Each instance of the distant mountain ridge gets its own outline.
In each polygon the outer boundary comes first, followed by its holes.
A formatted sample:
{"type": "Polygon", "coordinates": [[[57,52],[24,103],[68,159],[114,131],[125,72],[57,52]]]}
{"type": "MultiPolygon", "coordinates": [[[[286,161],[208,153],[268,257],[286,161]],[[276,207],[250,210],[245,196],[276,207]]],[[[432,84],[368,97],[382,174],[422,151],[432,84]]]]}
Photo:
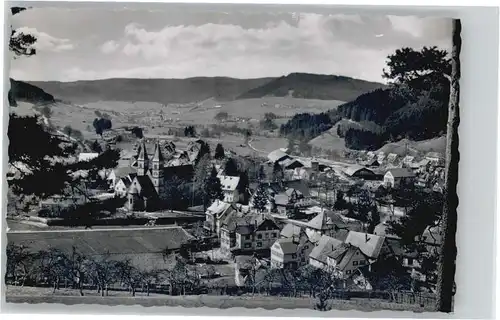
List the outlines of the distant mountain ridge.
{"type": "Polygon", "coordinates": [[[293,73],[286,76],[275,78],[240,79],[224,77],[199,77],[183,79],[126,79],[122,78],[87,81],[65,82],[47,81],[49,82],[30,81],[26,83],[49,93],[58,99],[66,100],[76,103],[87,103],[101,101],[140,101],[155,102],[164,104],[173,103],[189,103],[214,98],[219,101],[229,101],[238,99],[257,98],[268,96],[284,97],[290,94],[294,97],[312,99],[349,101],[364,93],[385,86],[382,84],[340,76],[299,73],[293,73]]]}

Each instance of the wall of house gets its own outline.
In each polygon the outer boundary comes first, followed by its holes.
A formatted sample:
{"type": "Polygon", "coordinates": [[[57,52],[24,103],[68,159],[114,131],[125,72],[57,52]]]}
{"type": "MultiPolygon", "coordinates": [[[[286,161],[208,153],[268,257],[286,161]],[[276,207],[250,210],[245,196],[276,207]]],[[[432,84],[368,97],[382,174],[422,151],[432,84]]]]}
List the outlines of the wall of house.
{"type": "Polygon", "coordinates": [[[369,264],[368,260],[366,258],[360,251],[361,250],[357,250],[356,252],[351,258],[346,265],[343,270],[340,270],[343,274],[345,277],[349,277],[354,271],[363,266],[369,264]]]}
{"type": "Polygon", "coordinates": [[[237,247],[243,250],[265,249],[270,248],[273,244],[279,237],[279,229],[274,230],[269,230],[257,231],[253,234],[246,235],[236,234],[236,241],[237,247]]]}
{"type": "Polygon", "coordinates": [[[387,187],[395,187],[395,180],[393,176],[389,173],[388,172],[385,176],[384,174],[384,185],[387,187]]]}
{"type": "Polygon", "coordinates": [[[282,250],[281,247],[278,242],[275,242],[271,247],[271,267],[274,268],[282,268],[284,264],[284,258],[285,258],[282,250]]]}
{"type": "Polygon", "coordinates": [[[326,266],[326,264],[313,258],[309,258],[309,264],[314,267],[319,268],[325,268],[326,266]]]}
{"type": "Polygon", "coordinates": [[[237,203],[240,199],[239,194],[237,190],[233,190],[235,191],[224,191],[224,202],[229,203],[237,203]]]}
{"type": "Polygon", "coordinates": [[[236,239],[235,238],[231,239],[231,237],[230,233],[227,229],[223,228],[221,230],[220,243],[220,247],[222,251],[226,252],[230,252],[230,248],[236,243],[234,243],[236,239]]]}
{"type": "Polygon", "coordinates": [[[119,180],[114,187],[114,189],[115,195],[121,197],[125,197],[127,194],[127,188],[123,182],[122,180],[119,180]]]}

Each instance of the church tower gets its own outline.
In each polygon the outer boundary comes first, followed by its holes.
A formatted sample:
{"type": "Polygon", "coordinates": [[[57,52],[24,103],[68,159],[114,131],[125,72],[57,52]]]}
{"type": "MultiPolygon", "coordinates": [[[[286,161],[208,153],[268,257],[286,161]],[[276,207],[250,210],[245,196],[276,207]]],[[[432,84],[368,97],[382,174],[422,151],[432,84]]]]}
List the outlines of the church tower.
{"type": "Polygon", "coordinates": [[[164,193],[164,158],[159,141],[157,141],[155,145],[155,149],[154,154],[152,161],[152,165],[153,167],[151,172],[152,180],[154,186],[161,199],[164,193]]]}
{"type": "Polygon", "coordinates": [[[137,161],[137,174],[138,176],[142,176],[147,175],[147,174],[149,167],[149,160],[146,147],[144,140],[141,146],[139,154],[137,161]]]}

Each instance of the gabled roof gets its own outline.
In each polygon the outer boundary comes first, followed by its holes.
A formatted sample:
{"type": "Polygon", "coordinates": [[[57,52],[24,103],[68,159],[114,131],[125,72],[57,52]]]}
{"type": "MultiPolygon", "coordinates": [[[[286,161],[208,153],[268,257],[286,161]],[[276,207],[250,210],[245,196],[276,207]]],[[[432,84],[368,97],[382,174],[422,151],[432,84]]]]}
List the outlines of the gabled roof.
{"type": "Polygon", "coordinates": [[[317,244],[313,249],[310,254],[309,257],[324,263],[326,263],[326,261],[328,254],[332,253],[338,246],[343,245],[341,241],[325,235],[323,235],[320,239],[317,244]]]}
{"type": "Polygon", "coordinates": [[[284,206],[288,205],[290,201],[289,197],[285,194],[281,193],[282,194],[279,194],[274,197],[274,201],[276,205],[280,205],[284,206]]]}
{"type": "Polygon", "coordinates": [[[385,237],[360,232],[350,231],[345,239],[345,243],[347,243],[357,247],[361,250],[362,253],[370,258],[374,259],[378,258],[380,251],[385,240],[385,237]]]}
{"type": "Polygon", "coordinates": [[[389,155],[388,153],[387,160],[390,162],[395,161],[397,159],[398,155],[394,153],[390,153],[389,155]]]}
{"type": "Polygon", "coordinates": [[[131,174],[135,174],[137,173],[137,169],[129,166],[125,167],[120,167],[113,169],[116,178],[121,178],[125,177],[131,174]]]}
{"type": "Polygon", "coordinates": [[[391,174],[394,178],[413,177],[416,175],[411,171],[405,168],[393,168],[386,171],[391,173],[391,174]]]}
{"type": "Polygon", "coordinates": [[[154,153],[153,157],[153,161],[156,161],[163,162],[165,159],[163,155],[160,145],[158,141],[155,145],[154,153]]]}
{"type": "Polygon", "coordinates": [[[347,175],[352,176],[361,170],[366,170],[372,173],[373,173],[373,171],[363,166],[359,165],[352,165],[343,170],[347,175]]]}
{"type": "Polygon", "coordinates": [[[444,159],[444,158],[440,153],[436,152],[428,152],[426,155],[427,158],[431,158],[444,159]]]}
{"type": "Polygon", "coordinates": [[[140,148],[139,154],[137,159],[146,161],[150,158],[148,158],[148,154],[146,146],[144,140],[140,148]]]}
{"type": "Polygon", "coordinates": [[[227,203],[222,201],[216,200],[207,208],[207,213],[217,216],[218,216],[227,210],[231,205],[232,204],[227,203]]]}
{"type": "Polygon", "coordinates": [[[289,157],[290,156],[281,150],[279,149],[273,151],[268,154],[268,158],[271,162],[275,162],[281,160],[281,159],[289,157]]]}
{"type": "Polygon", "coordinates": [[[240,179],[240,177],[236,176],[218,176],[219,180],[220,180],[221,186],[223,191],[235,191],[238,186],[240,179]]]}
{"type": "Polygon", "coordinates": [[[284,255],[296,253],[298,248],[298,242],[294,242],[293,238],[282,238],[275,241],[279,244],[284,255]]]}
{"type": "Polygon", "coordinates": [[[80,153],[78,156],[78,161],[89,161],[94,159],[98,157],[100,155],[97,153],[80,153]]]}
{"type": "Polygon", "coordinates": [[[141,192],[139,193],[143,196],[150,197],[157,197],[158,195],[151,180],[148,176],[136,176],[135,179],[137,181],[141,188],[141,192]]]}
{"type": "Polygon", "coordinates": [[[324,212],[320,212],[317,216],[312,219],[307,223],[308,227],[309,227],[316,230],[323,230],[327,229],[327,217],[325,212],[323,211],[324,212]]]}
{"type": "Polygon", "coordinates": [[[280,236],[285,238],[289,238],[295,236],[299,236],[301,232],[301,227],[293,224],[291,223],[287,223],[283,228],[281,231],[280,236]]]}

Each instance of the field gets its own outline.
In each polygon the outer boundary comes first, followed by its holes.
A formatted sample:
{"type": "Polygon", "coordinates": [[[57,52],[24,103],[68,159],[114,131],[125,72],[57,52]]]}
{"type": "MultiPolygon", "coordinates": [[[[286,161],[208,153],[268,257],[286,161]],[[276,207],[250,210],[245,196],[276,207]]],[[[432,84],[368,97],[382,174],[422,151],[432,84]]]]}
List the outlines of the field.
{"type": "Polygon", "coordinates": [[[26,246],[33,252],[49,248],[56,248],[69,253],[74,245],[82,253],[86,255],[100,255],[109,254],[115,259],[123,259],[130,258],[136,266],[144,269],[161,267],[165,263],[163,259],[162,251],[167,248],[174,249],[179,248],[181,243],[187,242],[191,237],[186,231],[179,227],[156,227],[152,228],[134,228],[75,230],[56,230],[7,232],[7,242],[26,246]]]}
{"type": "MultiPolygon", "coordinates": [[[[111,306],[124,305],[139,305],[147,307],[158,306],[205,307],[222,309],[233,308],[253,308],[274,309],[278,308],[289,309],[313,309],[318,300],[308,297],[298,298],[260,295],[224,296],[201,295],[181,296],[158,295],[144,296],[139,293],[137,297],[125,296],[127,292],[115,293],[110,292],[110,296],[100,297],[90,293],[81,298],[76,291],[63,289],[53,294],[51,289],[45,288],[32,288],[7,286],[6,291],[6,303],[28,303],[32,304],[43,303],[56,303],[69,305],[80,304],[94,304],[111,306]]],[[[348,310],[371,311],[383,309],[416,312],[432,311],[431,306],[421,307],[417,305],[393,303],[372,299],[356,300],[330,300],[328,303],[331,308],[339,310],[348,310]]]]}
{"type": "Polygon", "coordinates": [[[414,154],[424,154],[428,152],[438,152],[445,155],[446,145],[446,136],[441,136],[441,137],[420,141],[411,141],[403,139],[397,142],[387,144],[377,151],[378,152],[382,151],[386,153],[395,153],[399,155],[404,155],[408,146],[409,153],[414,154]]]}

